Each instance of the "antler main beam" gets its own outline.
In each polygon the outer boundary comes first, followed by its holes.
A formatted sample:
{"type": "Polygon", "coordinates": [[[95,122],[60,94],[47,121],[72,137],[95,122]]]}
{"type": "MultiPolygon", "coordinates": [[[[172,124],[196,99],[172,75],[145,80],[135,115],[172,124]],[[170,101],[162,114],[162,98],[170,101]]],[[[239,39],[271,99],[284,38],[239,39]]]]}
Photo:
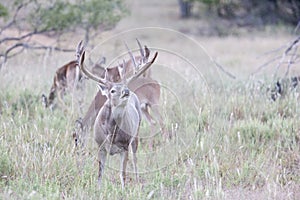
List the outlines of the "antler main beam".
{"type": "MultiPolygon", "coordinates": [[[[83,73],[88,77],[97,82],[100,84],[106,85],[109,81],[105,79],[103,79],[97,76],[92,73],[86,68],[84,64],[85,54],[84,45],[83,47],[82,41],[80,41],[77,47],[76,54],[78,64],[83,73]]],[[[150,68],[151,66],[155,61],[157,57],[158,53],[159,52],[155,52],[155,54],[151,61],[150,61],[145,64],[140,68],[139,67],[136,62],[132,53],[129,49],[126,43],[125,44],[126,48],[127,46],[128,52],[135,66],[136,70],[134,74],[130,77],[128,78],[126,82],[129,83],[129,82],[134,80],[143,74],[146,70],[150,68]]],[[[140,51],[143,57],[143,59],[148,59],[150,52],[150,51],[145,45],[145,52],[142,50],[140,42],[137,39],[138,44],[140,48],[140,51]]]]}
{"type": "Polygon", "coordinates": [[[78,64],[83,73],[89,78],[90,78],[95,81],[99,83],[104,85],[106,84],[106,80],[96,76],[97,75],[92,74],[89,70],[88,71],[84,64],[85,54],[84,46],[82,45],[83,41],[80,41],[77,47],[76,55],[78,64]]]}

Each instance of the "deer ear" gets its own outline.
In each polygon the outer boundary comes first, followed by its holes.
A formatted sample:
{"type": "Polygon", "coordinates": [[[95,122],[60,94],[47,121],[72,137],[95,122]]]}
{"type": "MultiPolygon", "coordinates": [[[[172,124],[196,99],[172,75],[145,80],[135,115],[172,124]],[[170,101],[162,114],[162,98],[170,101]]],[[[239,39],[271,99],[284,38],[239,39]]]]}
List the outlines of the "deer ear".
{"type": "Polygon", "coordinates": [[[106,86],[99,84],[98,83],[98,87],[102,94],[102,95],[107,96],[108,96],[108,90],[107,86],[106,86]]]}

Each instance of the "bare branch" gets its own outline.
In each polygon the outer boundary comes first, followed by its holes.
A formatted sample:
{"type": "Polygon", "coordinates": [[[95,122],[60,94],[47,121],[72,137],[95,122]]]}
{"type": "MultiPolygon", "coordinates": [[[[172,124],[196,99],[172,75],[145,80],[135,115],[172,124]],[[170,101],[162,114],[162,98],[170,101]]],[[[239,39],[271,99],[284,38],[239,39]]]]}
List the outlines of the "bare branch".
{"type": "Polygon", "coordinates": [[[288,64],[287,69],[285,74],[286,78],[288,76],[291,65],[294,64],[294,60],[297,58],[295,58],[296,52],[298,48],[297,46],[296,46],[293,51],[295,52],[291,55],[289,61],[288,59],[288,64]]]}
{"type": "Polygon", "coordinates": [[[257,73],[264,68],[268,66],[276,61],[278,61],[278,63],[274,66],[275,68],[275,77],[276,77],[280,67],[285,64],[287,64],[287,68],[285,74],[286,77],[289,73],[290,68],[292,64],[296,63],[296,61],[299,57],[299,55],[297,53],[298,45],[300,40],[300,36],[299,36],[291,42],[289,42],[289,44],[284,47],[286,48],[281,47],[277,49],[270,51],[262,55],[267,55],[269,54],[278,52],[283,50],[282,54],[277,56],[276,56],[262,65],[257,68],[251,75],[253,75],[257,73]]]}
{"type": "Polygon", "coordinates": [[[136,72],[138,68],[138,66],[136,62],[135,57],[133,55],[126,42],[124,42],[125,45],[127,49],[128,53],[129,54],[132,61],[135,67],[136,72]]]}
{"type": "Polygon", "coordinates": [[[20,10],[28,4],[29,2],[25,3],[24,5],[24,3],[19,5],[16,10],[11,21],[7,23],[4,27],[0,29],[0,34],[2,34],[2,32],[10,27],[14,24],[16,23],[16,19],[18,15],[20,10]]]}
{"type": "Polygon", "coordinates": [[[1,40],[0,39],[0,44],[5,43],[3,42],[14,41],[20,41],[27,38],[32,37],[34,35],[41,34],[47,32],[49,32],[49,30],[44,30],[40,31],[34,30],[34,31],[23,35],[19,37],[6,37],[1,40]]]}
{"type": "Polygon", "coordinates": [[[32,44],[26,43],[16,43],[8,48],[3,54],[0,54],[0,59],[2,56],[3,60],[0,64],[0,70],[2,66],[9,58],[10,58],[14,57],[18,55],[24,51],[24,49],[41,50],[45,50],[50,49],[55,51],[66,52],[73,52],[76,50],[72,49],[68,49],[57,47],[47,46],[41,45],[37,46],[32,44]],[[10,53],[16,50],[16,49],[21,48],[20,50],[12,54],[10,53]]]}
{"type": "Polygon", "coordinates": [[[300,39],[300,36],[298,36],[292,43],[285,51],[285,52],[283,53],[288,54],[289,51],[296,45],[297,45],[300,39]]]}
{"type": "Polygon", "coordinates": [[[270,64],[276,61],[282,57],[280,56],[278,56],[274,58],[259,66],[255,71],[251,73],[251,76],[257,73],[261,70],[266,67],[270,64]]]}
{"type": "Polygon", "coordinates": [[[234,79],[236,79],[236,76],[235,76],[229,72],[225,70],[223,66],[218,63],[213,59],[212,58],[213,63],[223,72],[231,78],[234,79]]]}
{"type": "Polygon", "coordinates": [[[282,46],[276,49],[269,51],[266,52],[256,57],[256,59],[259,59],[267,55],[269,55],[280,51],[284,49],[285,49],[286,45],[282,46]]]}

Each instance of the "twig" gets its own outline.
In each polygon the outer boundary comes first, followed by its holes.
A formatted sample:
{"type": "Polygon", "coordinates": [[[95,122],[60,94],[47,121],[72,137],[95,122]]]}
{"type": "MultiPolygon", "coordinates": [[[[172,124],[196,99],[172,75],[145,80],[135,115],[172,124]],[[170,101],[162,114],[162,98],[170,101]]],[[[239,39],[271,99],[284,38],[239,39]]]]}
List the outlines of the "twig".
{"type": "Polygon", "coordinates": [[[289,72],[291,65],[295,63],[295,60],[299,57],[297,53],[297,46],[300,40],[300,36],[298,36],[298,37],[288,44],[286,48],[281,47],[277,49],[270,51],[262,55],[267,55],[272,53],[277,52],[283,49],[284,49],[282,55],[277,56],[274,58],[268,61],[262,65],[257,68],[252,74],[251,72],[251,76],[257,73],[261,70],[269,65],[274,62],[278,60],[279,60],[275,67],[276,68],[275,72],[275,76],[276,78],[279,69],[282,65],[282,64],[286,63],[286,62],[284,62],[288,56],[290,56],[287,62],[287,64],[288,64],[287,69],[285,75],[286,77],[289,73],[289,72]],[[293,48],[293,52],[291,54],[290,52],[293,48]]]}
{"type": "Polygon", "coordinates": [[[256,59],[260,59],[260,58],[265,56],[268,55],[281,51],[283,49],[285,49],[286,45],[285,45],[283,46],[282,46],[276,49],[269,51],[266,52],[256,57],[256,59]]]}
{"type": "Polygon", "coordinates": [[[278,56],[274,58],[259,66],[255,71],[251,73],[251,77],[252,76],[257,73],[261,70],[266,67],[270,64],[281,58],[281,56],[278,56]]]}
{"type": "Polygon", "coordinates": [[[10,37],[2,38],[4,39],[0,40],[0,44],[1,44],[8,41],[20,41],[24,39],[28,38],[34,35],[43,34],[41,33],[49,32],[49,30],[43,30],[39,31],[35,30],[34,31],[23,35],[19,37],[10,37]]]}
{"type": "Polygon", "coordinates": [[[287,72],[286,70],[285,76],[287,77],[288,76],[291,65],[292,64],[295,62],[293,61],[297,58],[293,58],[295,57],[296,54],[297,56],[296,52],[298,48],[297,45],[294,49],[294,53],[291,55],[289,60],[288,61],[287,72]]]}
{"type": "Polygon", "coordinates": [[[236,79],[236,76],[235,76],[229,72],[224,69],[223,66],[222,66],[213,59],[212,58],[213,63],[223,72],[231,78],[234,79],[236,79]]]}
{"type": "Polygon", "coordinates": [[[0,33],[1,35],[3,31],[10,27],[14,24],[15,24],[17,16],[19,12],[26,4],[20,4],[17,8],[13,16],[13,19],[2,28],[0,29],[0,33]]]}
{"type": "Polygon", "coordinates": [[[294,30],[295,35],[296,34],[300,26],[300,20],[299,20],[295,29],[294,30]]]}
{"type": "Polygon", "coordinates": [[[284,53],[287,54],[299,41],[300,40],[300,36],[298,36],[286,50],[284,53]]]}
{"type": "Polygon", "coordinates": [[[1,56],[3,59],[3,60],[0,64],[0,70],[1,68],[1,67],[7,60],[8,59],[13,57],[21,53],[24,49],[41,50],[45,50],[50,49],[55,51],[68,52],[73,52],[76,50],[72,49],[67,49],[58,47],[46,46],[43,45],[37,46],[26,43],[16,43],[10,47],[2,54],[0,54],[0,58],[1,56]],[[22,48],[21,49],[20,51],[13,54],[9,54],[14,50],[18,48],[22,48]]]}

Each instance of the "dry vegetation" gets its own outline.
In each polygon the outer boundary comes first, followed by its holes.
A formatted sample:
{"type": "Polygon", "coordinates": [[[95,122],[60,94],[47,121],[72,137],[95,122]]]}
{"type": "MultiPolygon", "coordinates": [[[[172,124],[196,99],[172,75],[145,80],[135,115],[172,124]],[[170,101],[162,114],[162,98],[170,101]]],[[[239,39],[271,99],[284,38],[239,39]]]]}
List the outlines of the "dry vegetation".
{"type": "MultiPolygon", "coordinates": [[[[138,163],[140,183],[136,183],[133,174],[129,174],[127,187],[122,191],[118,170],[119,158],[115,156],[110,158],[104,177],[101,190],[97,188],[97,173],[96,146],[91,135],[86,154],[79,158],[74,148],[72,137],[74,121],[79,115],[71,105],[71,97],[66,97],[71,109],[66,111],[56,110],[52,112],[43,108],[40,99],[41,94],[48,91],[56,68],[73,59],[74,54],[28,52],[11,60],[1,69],[0,86],[0,199],[300,199],[300,112],[298,92],[293,93],[273,103],[267,93],[267,87],[272,81],[272,66],[262,71],[253,78],[248,79],[250,74],[269,57],[259,58],[263,53],[282,46],[294,38],[281,28],[268,28],[262,32],[220,38],[191,35],[192,39],[181,34],[172,31],[152,28],[132,31],[115,36],[119,31],[135,27],[159,25],[178,30],[185,24],[197,25],[195,21],[180,21],[176,15],[177,5],[172,0],[163,1],[161,8],[166,8],[165,12],[158,11],[158,1],[139,1],[132,4],[132,16],[122,20],[115,30],[103,34],[96,39],[95,44],[103,43],[89,52],[92,60],[103,54],[111,60],[126,51],[122,41],[127,41],[130,47],[135,47],[136,36],[151,48],[159,48],[158,62],[153,67],[153,76],[163,85],[161,107],[168,130],[174,134],[172,140],[166,142],[159,134],[148,139],[149,127],[146,122],[142,122],[141,133],[142,138],[138,151],[138,163]],[[212,63],[207,52],[238,78],[234,80],[229,78],[212,63]],[[78,158],[84,159],[85,164],[82,168],[78,167],[78,158]],[[149,148],[149,143],[154,140],[154,149],[149,148]],[[148,10],[142,11],[138,6],[146,6],[148,10]],[[177,123],[179,129],[173,130],[177,123]]],[[[95,92],[95,84],[87,82],[85,105],[86,109],[95,92]]],[[[80,37],[74,36],[69,44],[77,45],[80,37]]],[[[296,65],[292,72],[297,73],[296,65]]]]}

